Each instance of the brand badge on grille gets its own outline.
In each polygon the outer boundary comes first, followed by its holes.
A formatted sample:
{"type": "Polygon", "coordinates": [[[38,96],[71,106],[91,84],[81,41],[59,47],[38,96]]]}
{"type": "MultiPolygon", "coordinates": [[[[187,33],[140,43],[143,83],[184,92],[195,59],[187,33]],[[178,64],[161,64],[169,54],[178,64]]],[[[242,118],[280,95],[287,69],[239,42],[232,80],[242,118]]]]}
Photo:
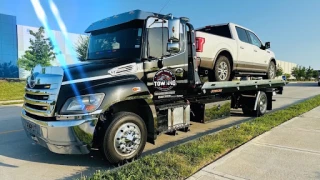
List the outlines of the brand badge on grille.
{"type": "Polygon", "coordinates": [[[28,84],[30,88],[34,88],[36,83],[36,76],[35,78],[36,75],[35,74],[31,74],[30,78],[28,80],[28,84]]]}

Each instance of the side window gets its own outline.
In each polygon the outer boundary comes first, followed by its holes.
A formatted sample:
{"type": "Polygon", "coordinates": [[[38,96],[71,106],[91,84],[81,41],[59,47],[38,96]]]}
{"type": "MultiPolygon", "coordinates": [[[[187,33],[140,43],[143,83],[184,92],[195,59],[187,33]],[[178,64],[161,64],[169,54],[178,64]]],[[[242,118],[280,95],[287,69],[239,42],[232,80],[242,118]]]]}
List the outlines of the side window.
{"type": "Polygon", "coordinates": [[[154,27],[156,28],[152,28],[148,29],[148,40],[149,56],[154,56],[152,57],[160,58],[163,54],[167,54],[166,48],[167,50],[168,32],[168,28],[161,29],[163,28],[159,27],[154,27]],[[162,32],[163,34],[163,40],[162,37],[162,32]],[[163,53],[162,51],[163,49],[163,53]]]}
{"type": "Polygon", "coordinates": [[[250,37],[251,43],[252,44],[260,48],[262,44],[261,43],[259,39],[258,39],[256,35],[249,31],[248,32],[250,37]]]}
{"type": "Polygon", "coordinates": [[[249,43],[250,43],[250,42],[247,35],[246,31],[244,29],[237,27],[236,28],[236,29],[239,39],[244,42],[249,43]]]}
{"type": "Polygon", "coordinates": [[[230,30],[228,25],[222,25],[220,26],[205,27],[205,28],[199,30],[199,31],[208,33],[224,37],[228,38],[232,38],[230,30]]]}

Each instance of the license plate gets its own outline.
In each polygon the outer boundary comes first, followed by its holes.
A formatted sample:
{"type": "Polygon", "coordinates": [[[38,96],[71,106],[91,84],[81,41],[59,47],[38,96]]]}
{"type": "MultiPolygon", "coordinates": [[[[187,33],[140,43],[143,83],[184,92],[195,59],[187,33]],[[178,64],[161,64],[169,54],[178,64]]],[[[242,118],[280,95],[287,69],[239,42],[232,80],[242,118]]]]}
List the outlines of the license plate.
{"type": "Polygon", "coordinates": [[[37,124],[33,123],[27,121],[25,124],[27,130],[31,133],[35,135],[39,135],[39,126],[37,124]]]}

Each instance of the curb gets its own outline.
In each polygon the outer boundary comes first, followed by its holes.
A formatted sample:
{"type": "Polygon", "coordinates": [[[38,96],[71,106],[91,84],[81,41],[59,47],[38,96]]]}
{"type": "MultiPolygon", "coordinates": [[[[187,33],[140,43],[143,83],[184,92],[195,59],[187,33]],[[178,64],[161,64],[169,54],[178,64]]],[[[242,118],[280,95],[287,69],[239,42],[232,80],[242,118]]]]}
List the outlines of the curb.
{"type": "Polygon", "coordinates": [[[13,105],[19,105],[23,104],[24,101],[22,100],[13,100],[9,101],[0,101],[0,106],[13,105]]]}

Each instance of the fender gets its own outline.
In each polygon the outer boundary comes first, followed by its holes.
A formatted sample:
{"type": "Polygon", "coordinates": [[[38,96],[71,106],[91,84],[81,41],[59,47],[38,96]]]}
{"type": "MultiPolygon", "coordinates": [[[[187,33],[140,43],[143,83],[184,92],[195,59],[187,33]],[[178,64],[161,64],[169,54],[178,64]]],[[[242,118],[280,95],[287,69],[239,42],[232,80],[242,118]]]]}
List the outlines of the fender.
{"type": "MultiPolygon", "coordinates": [[[[232,53],[231,53],[229,49],[224,48],[220,49],[217,53],[215,53],[213,60],[212,67],[211,68],[212,70],[218,57],[218,54],[219,56],[221,52],[226,51],[231,55],[231,59],[230,60],[233,65],[235,64],[234,61],[234,57],[232,53]]],[[[232,68],[234,69],[233,66],[232,68]]]]}
{"type": "Polygon", "coordinates": [[[153,104],[153,95],[149,91],[147,87],[143,82],[138,79],[131,81],[125,81],[112,86],[108,86],[104,91],[106,95],[100,107],[102,111],[106,116],[106,121],[108,121],[108,116],[114,113],[122,111],[127,111],[135,113],[141,117],[145,122],[147,127],[148,135],[148,142],[153,143],[156,138],[156,132],[157,126],[156,122],[157,117],[154,105],[153,104]]]}
{"type": "MultiPolygon", "coordinates": [[[[102,120],[108,123],[107,116],[110,112],[121,111],[130,111],[140,115],[145,122],[147,126],[148,132],[148,142],[153,143],[156,138],[156,129],[157,127],[155,122],[157,118],[156,112],[152,101],[153,95],[149,91],[145,83],[140,80],[137,76],[131,74],[105,78],[97,80],[89,81],[83,81],[72,84],[79,90],[79,95],[91,94],[98,93],[104,93],[105,96],[100,106],[97,111],[101,110],[101,114],[100,119],[103,118],[102,120]]],[[[68,98],[76,96],[75,92],[73,90],[71,82],[70,84],[66,84],[61,87],[57,103],[56,114],[63,114],[61,111],[62,107],[68,98]]],[[[69,115],[68,113],[64,115],[69,115]]]]}

